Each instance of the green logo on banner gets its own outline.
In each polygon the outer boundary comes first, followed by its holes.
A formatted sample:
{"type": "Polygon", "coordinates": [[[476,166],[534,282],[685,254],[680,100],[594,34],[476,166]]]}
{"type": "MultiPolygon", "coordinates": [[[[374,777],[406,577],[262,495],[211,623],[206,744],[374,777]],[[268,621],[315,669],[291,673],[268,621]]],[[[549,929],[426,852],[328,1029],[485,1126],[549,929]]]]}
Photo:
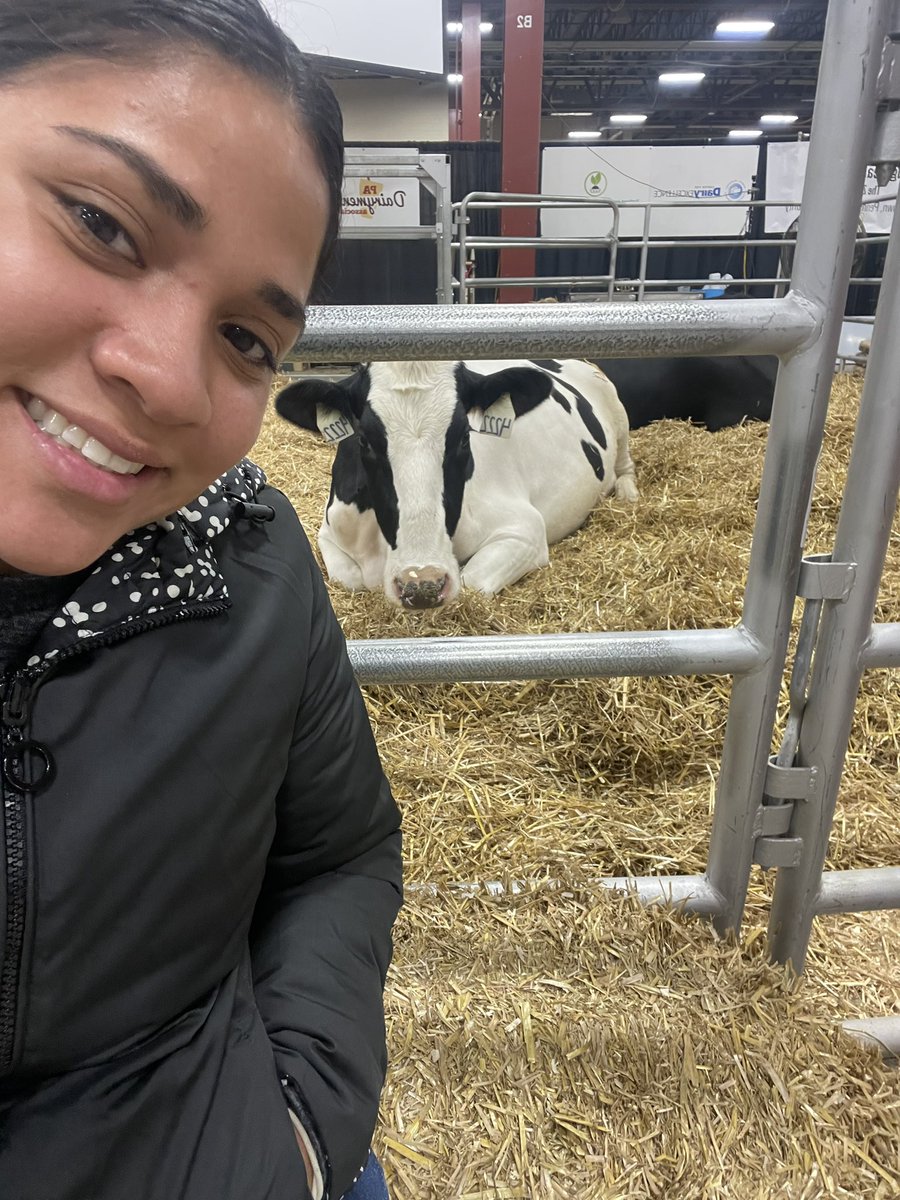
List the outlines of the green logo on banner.
{"type": "Polygon", "coordinates": [[[600,171],[596,171],[591,173],[586,177],[584,187],[587,195],[594,197],[601,196],[605,193],[608,185],[608,180],[604,172],[600,171]]]}

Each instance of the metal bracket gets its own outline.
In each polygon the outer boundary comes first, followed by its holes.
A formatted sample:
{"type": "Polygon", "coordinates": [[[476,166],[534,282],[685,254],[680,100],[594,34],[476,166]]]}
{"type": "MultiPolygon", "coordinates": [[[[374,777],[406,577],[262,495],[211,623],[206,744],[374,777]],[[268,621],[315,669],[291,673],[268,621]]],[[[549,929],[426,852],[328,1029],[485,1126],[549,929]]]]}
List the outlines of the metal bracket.
{"type": "Polygon", "coordinates": [[[855,582],[857,563],[832,562],[829,555],[813,555],[802,558],[797,587],[797,595],[805,599],[846,601],[855,582]]]}
{"type": "Polygon", "coordinates": [[[765,776],[764,801],[757,810],[754,826],[755,840],[752,861],[765,869],[796,866],[800,862],[803,843],[801,838],[789,836],[796,802],[809,801],[816,796],[819,782],[816,767],[779,767],[771,758],[765,776]]]}
{"type": "Polygon", "coordinates": [[[764,797],[775,801],[798,800],[808,801],[816,798],[818,787],[818,772],[815,767],[779,766],[771,757],[766,772],[764,788],[764,797]]]}

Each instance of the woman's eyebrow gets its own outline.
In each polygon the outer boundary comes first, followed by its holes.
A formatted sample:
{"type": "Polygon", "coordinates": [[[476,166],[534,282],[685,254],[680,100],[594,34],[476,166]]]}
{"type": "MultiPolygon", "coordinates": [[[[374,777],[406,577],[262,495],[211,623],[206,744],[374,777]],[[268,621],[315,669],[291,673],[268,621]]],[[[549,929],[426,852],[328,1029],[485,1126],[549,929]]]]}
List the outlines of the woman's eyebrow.
{"type": "Polygon", "coordinates": [[[133,145],[110,135],[86,128],[63,125],[53,127],[57,131],[79,140],[99,147],[115,155],[138,175],[151,198],[158,202],[186,229],[196,231],[203,228],[207,220],[207,213],[199,202],[170,176],[154,159],[133,145]]]}
{"type": "Polygon", "coordinates": [[[302,301],[273,280],[265,280],[257,291],[258,297],[278,314],[284,318],[300,325],[301,329],[306,325],[306,308],[302,301]]]}

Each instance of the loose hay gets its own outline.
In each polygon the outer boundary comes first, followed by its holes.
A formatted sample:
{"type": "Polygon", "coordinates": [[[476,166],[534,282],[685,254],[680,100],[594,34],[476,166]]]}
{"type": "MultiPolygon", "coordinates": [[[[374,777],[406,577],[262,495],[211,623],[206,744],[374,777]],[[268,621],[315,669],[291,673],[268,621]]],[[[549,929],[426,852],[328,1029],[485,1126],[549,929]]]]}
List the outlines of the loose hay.
{"type": "MultiPolygon", "coordinates": [[[[817,922],[806,979],[792,992],[765,962],[761,934],[770,879],[754,879],[743,946],[716,945],[707,925],[599,894],[587,881],[601,874],[695,873],[705,866],[712,800],[730,689],[729,680],[693,677],[367,689],[367,699],[387,769],[404,812],[408,883],[438,885],[439,893],[411,890],[401,922],[387,996],[392,1062],[379,1144],[397,1200],[566,1197],[900,1196],[898,1076],[833,1029],[839,1017],[900,1011],[896,973],[900,936],[892,913],[837,917],[817,922]],[[453,880],[541,879],[522,896],[461,898],[444,887],[453,880]]],[[[551,565],[491,600],[472,594],[447,613],[411,613],[391,608],[380,594],[331,591],[348,638],[728,626],[739,618],[767,428],[756,423],[712,435],[678,422],[664,422],[631,435],[643,500],[635,507],[604,502],[580,531],[551,550],[551,565]]],[[[897,677],[881,670],[864,678],[828,864],[842,868],[900,863],[897,677]]],[[[313,539],[327,496],[332,451],[271,416],[254,453],[273,481],[287,491],[313,539]]],[[[809,528],[808,552],[830,550],[858,401],[859,379],[837,377],[809,528]]],[[[898,620],[900,539],[894,531],[876,619],[898,620]]]]}

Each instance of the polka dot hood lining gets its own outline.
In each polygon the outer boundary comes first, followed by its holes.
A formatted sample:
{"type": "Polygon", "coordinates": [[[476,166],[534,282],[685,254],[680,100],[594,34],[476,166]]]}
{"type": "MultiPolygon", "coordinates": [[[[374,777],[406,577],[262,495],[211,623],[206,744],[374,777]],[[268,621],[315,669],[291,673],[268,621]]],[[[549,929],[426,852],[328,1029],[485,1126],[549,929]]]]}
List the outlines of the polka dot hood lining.
{"type": "Polygon", "coordinates": [[[241,502],[252,503],[266,482],[264,471],[246,459],[217,479],[201,496],[169,517],[125,534],[99,561],[92,572],[42,632],[27,666],[33,667],[69,653],[91,639],[119,632],[124,636],[132,624],[150,619],[153,624],[177,618],[179,612],[212,605],[230,606],[226,584],[219,571],[212,543],[235,519],[235,506],[241,502]]]}

